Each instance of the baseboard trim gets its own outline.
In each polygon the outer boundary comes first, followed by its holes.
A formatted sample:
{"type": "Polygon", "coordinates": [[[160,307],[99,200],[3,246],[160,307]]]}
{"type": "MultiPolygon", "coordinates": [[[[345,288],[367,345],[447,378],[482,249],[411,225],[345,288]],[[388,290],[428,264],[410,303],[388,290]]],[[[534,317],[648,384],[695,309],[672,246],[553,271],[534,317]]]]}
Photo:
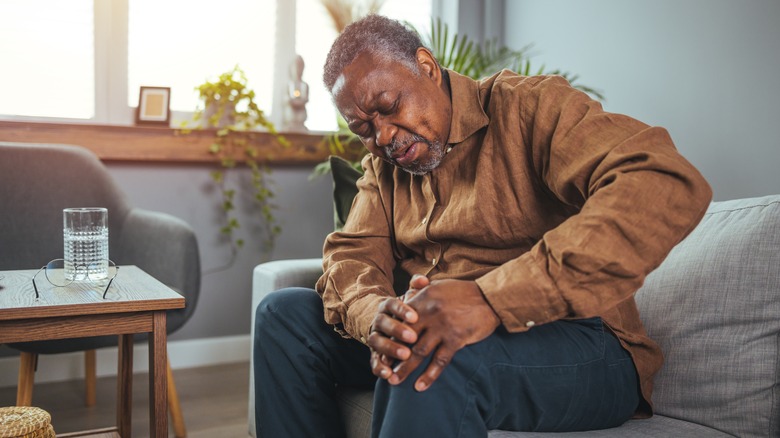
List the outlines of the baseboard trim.
{"type": "MultiPolygon", "coordinates": [[[[250,356],[250,334],[233,336],[175,341],[168,342],[168,356],[173,369],[189,368],[247,361],[250,356]]],[[[39,359],[35,379],[36,383],[64,381],[84,378],[84,354],[80,352],[54,355],[42,355],[39,359]]],[[[117,347],[97,350],[97,377],[116,376],[118,358],[117,347]]],[[[16,387],[19,368],[19,356],[0,358],[0,387],[16,387]]],[[[148,346],[144,342],[134,344],[133,357],[133,373],[149,372],[148,346]]]]}

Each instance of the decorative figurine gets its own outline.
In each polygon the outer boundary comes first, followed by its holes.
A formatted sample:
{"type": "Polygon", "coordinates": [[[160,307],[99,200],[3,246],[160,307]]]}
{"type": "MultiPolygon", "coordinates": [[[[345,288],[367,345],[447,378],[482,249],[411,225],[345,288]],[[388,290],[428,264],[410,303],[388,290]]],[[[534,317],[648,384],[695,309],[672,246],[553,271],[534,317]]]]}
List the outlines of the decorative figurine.
{"type": "Polygon", "coordinates": [[[307,118],[307,111],[305,106],[309,99],[309,87],[307,83],[302,80],[304,65],[303,59],[300,55],[296,55],[295,61],[291,64],[290,73],[290,81],[288,85],[288,93],[287,100],[288,104],[285,109],[285,114],[283,126],[286,131],[306,131],[308,130],[304,124],[307,118]]]}

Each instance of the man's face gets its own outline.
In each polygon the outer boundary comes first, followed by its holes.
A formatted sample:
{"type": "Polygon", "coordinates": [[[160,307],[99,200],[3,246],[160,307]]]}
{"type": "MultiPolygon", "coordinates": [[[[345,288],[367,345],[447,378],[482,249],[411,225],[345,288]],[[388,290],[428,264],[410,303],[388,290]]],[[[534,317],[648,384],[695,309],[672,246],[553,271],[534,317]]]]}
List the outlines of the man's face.
{"type": "Polygon", "coordinates": [[[345,119],[351,131],[356,134],[371,153],[394,165],[414,174],[425,174],[437,167],[443,158],[451,120],[451,104],[448,91],[442,87],[441,72],[427,50],[420,49],[417,58],[420,74],[416,73],[404,64],[386,60],[368,53],[362,54],[345,68],[332,90],[336,106],[345,119]]]}

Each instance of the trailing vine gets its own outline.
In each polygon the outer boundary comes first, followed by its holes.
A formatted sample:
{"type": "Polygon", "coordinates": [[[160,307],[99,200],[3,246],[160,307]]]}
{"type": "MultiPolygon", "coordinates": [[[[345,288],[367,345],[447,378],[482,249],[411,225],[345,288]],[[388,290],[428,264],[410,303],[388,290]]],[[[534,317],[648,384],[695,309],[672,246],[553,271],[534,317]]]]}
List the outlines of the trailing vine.
{"type": "Polygon", "coordinates": [[[281,232],[281,227],[274,213],[276,206],[273,202],[275,194],[272,187],[271,169],[259,159],[259,151],[250,140],[254,139],[252,132],[262,128],[272,135],[284,148],[289,146],[288,140],[277,132],[275,126],[266,117],[255,101],[255,92],[248,87],[246,73],[236,65],[232,70],[222,73],[216,79],[205,82],[195,88],[199,94],[200,101],[194,115],[194,120],[198,125],[197,129],[215,129],[215,137],[209,148],[209,153],[213,155],[220,165],[220,169],[211,171],[209,175],[221,194],[220,205],[224,223],[219,232],[231,242],[232,254],[231,263],[239,249],[244,247],[246,241],[236,236],[236,230],[242,227],[236,213],[237,195],[240,190],[238,186],[230,184],[226,175],[242,161],[249,168],[251,176],[252,202],[259,208],[264,236],[259,240],[264,253],[274,248],[275,240],[281,232]]]}

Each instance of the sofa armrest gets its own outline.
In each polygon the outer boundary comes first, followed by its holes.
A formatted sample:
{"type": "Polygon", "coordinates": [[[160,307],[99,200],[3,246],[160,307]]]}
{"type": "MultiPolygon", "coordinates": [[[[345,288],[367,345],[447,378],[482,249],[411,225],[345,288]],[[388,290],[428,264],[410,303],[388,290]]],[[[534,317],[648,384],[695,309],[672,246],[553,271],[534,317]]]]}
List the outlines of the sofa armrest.
{"type": "Polygon", "coordinates": [[[283,288],[296,286],[313,288],[317,280],[322,274],[322,260],[318,258],[306,259],[280,260],[263,263],[255,267],[253,279],[252,307],[253,311],[262,299],[271,292],[283,288]]]}
{"type": "Polygon", "coordinates": [[[263,263],[255,267],[253,276],[252,291],[251,322],[250,365],[249,401],[248,406],[248,431],[251,437],[256,437],[254,403],[254,370],[252,349],[254,345],[254,329],[256,309],[262,299],[273,291],[289,287],[306,287],[313,288],[316,282],[323,272],[322,267],[322,261],[319,257],[310,259],[302,259],[280,260],[263,263]]]}

